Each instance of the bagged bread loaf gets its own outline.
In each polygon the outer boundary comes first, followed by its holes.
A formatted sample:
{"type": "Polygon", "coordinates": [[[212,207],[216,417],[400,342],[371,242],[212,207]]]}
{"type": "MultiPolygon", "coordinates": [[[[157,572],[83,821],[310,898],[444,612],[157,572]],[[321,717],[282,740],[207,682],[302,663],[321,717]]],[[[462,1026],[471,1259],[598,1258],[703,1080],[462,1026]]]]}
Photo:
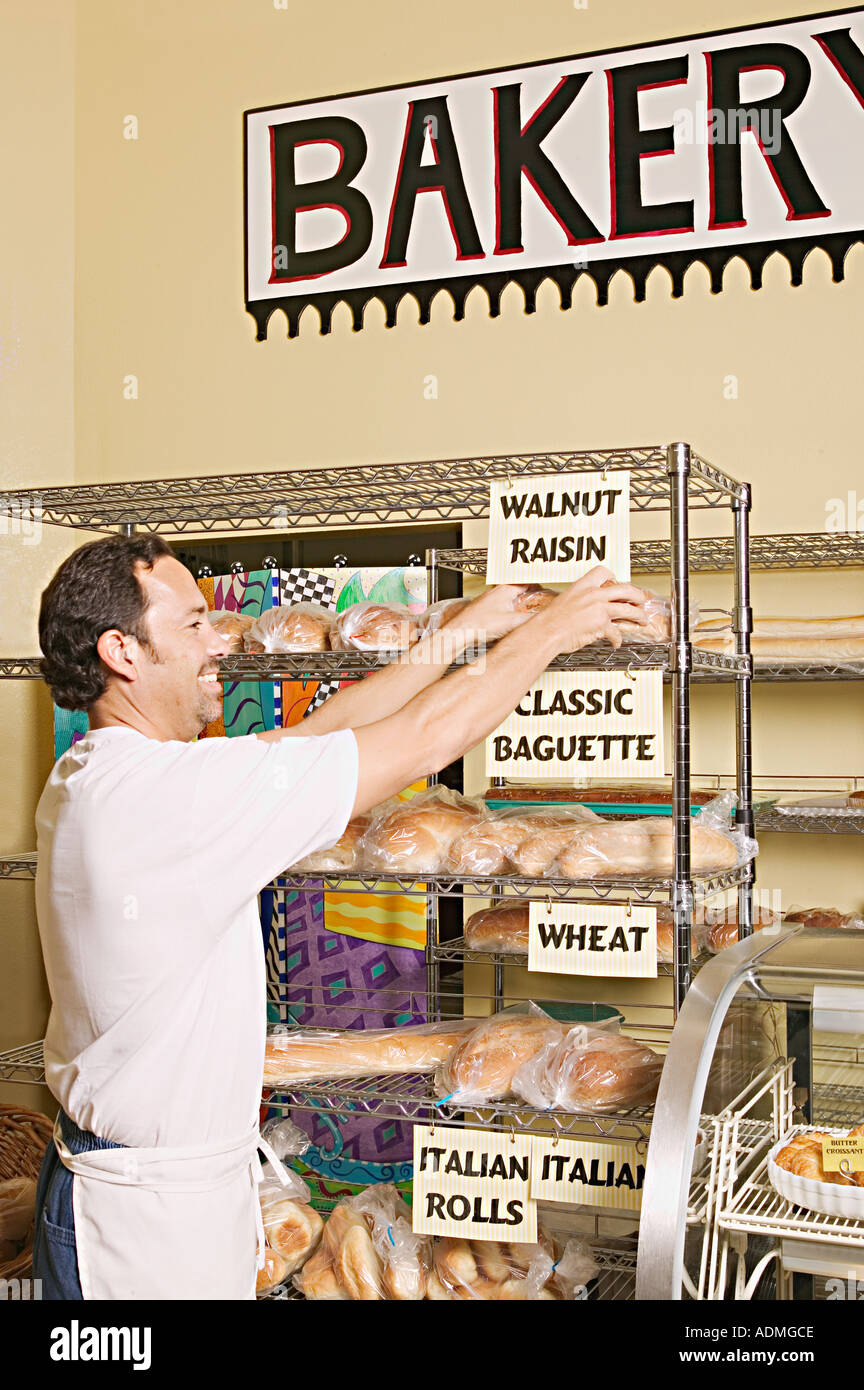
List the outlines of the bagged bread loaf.
{"type": "Polygon", "coordinates": [[[437,601],[429,606],[415,618],[421,634],[424,636],[445,627],[467,608],[472,600],[468,598],[457,597],[437,601]]]}
{"type": "Polygon", "coordinates": [[[518,1069],[547,1043],[559,1040],[567,1029],[531,1004],[525,1013],[499,1013],[474,1026],[452,1051],[447,1061],[440,1066],[435,1077],[436,1094],[454,1105],[478,1105],[491,1100],[505,1099],[511,1094],[513,1078],[518,1069]]]}
{"type": "MultiPolygon", "coordinates": [[[[488,802],[513,800],[564,803],[570,808],[585,807],[582,803],[595,804],[607,803],[624,804],[672,805],[673,799],[672,789],[668,784],[641,780],[627,783],[593,783],[588,786],[569,785],[565,787],[556,785],[545,787],[513,785],[488,789],[483,798],[488,802]]],[[[690,790],[691,806],[709,804],[717,798],[716,790],[690,790]]]]}
{"type": "Polygon", "coordinates": [[[264,1254],[264,1263],[262,1267],[258,1268],[256,1278],[256,1293],[260,1294],[269,1292],[283,1283],[288,1276],[288,1262],[281,1256],[265,1243],[264,1254]]]}
{"type": "Polygon", "coordinates": [[[517,611],[533,615],[544,610],[560,595],[555,591],[537,584],[530,584],[524,586],[515,599],[514,605],[517,611]]]}
{"type": "Polygon", "coordinates": [[[454,1047],[476,1024],[475,1020],[457,1019],[442,1022],[382,1030],[320,1030],[296,1028],[270,1032],[266,1042],[263,1084],[271,1088],[303,1081],[391,1074],[431,1072],[448,1058],[454,1047]]]}
{"type": "Polygon", "coordinates": [[[398,875],[410,875],[441,872],[453,843],[459,834],[480,819],[482,813],[479,805],[446,788],[435,786],[417,794],[409,801],[390,801],[376,809],[372,824],[364,837],[363,850],[365,861],[370,870],[381,873],[391,872],[398,875]]]}
{"type": "Polygon", "coordinates": [[[818,907],[804,908],[793,907],[785,915],[785,922],[800,924],[810,927],[818,928],[864,930],[864,915],[857,912],[842,913],[839,909],[818,907]]]}
{"type": "Polygon", "coordinates": [[[229,645],[229,654],[235,654],[243,650],[245,636],[254,622],[253,616],[227,610],[211,610],[208,614],[208,620],[213,628],[229,645]]]}
{"type": "MultiPolygon", "coordinates": [[[[864,615],[795,618],[755,617],[752,636],[768,639],[789,639],[793,640],[864,637],[864,615]]],[[[698,625],[699,632],[709,636],[715,634],[724,636],[732,631],[729,617],[701,620],[698,625]]]]}
{"type": "Polygon", "coordinates": [[[575,831],[579,826],[600,819],[587,808],[575,806],[571,808],[528,808],[489,814],[468,827],[450,846],[445,866],[447,872],[477,876],[513,873],[518,850],[524,841],[544,830],[575,831]]]}
{"type": "Polygon", "coordinates": [[[292,872],[307,874],[337,874],[362,866],[361,846],[364,837],[372,822],[372,815],[364,814],[351,820],[339,840],[331,847],[319,850],[299,861],[292,868],[292,872]]]}
{"type": "Polygon", "coordinates": [[[511,860],[516,874],[533,878],[561,874],[558,864],[559,856],[573,845],[580,835],[594,826],[598,826],[604,823],[598,818],[593,822],[582,820],[546,826],[528,835],[512,853],[511,860]]]}
{"type": "Polygon", "coordinates": [[[433,1247],[433,1268],[429,1281],[431,1291],[427,1296],[437,1300],[528,1301],[559,1301],[579,1297],[587,1284],[597,1273],[597,1264],[587,1243],[582,1238],[571,1238],[563,1246],[540,1224],[536,1244],[477,1240],[446,1237],[436,1240],[433,1247]]]}
{"type": "Polygon", "coordinates": [[[662,1068],[662,1058],[651,1049],[622,1034],[602,1031],[578,1025],[557,1040],[552,1040],[517,1070],[512,1079],[513,1093],[537,1110],[557,1109],[590,1113],[614,1113],[650,1103],[655,1097],[662,1068]]]}
{"type": "Polygon", "coordinates": [[[294,1286],[310,1301],[348,1301],[350,1296],[340,1283],[335,1273],[329,1252],[323,1242],[294,1278],[294,1286]]]}
{"type": "Polygon", "coordinates": [[[324,1224],[320,1215],[311,1207],[309,1189],[297,1173],[283,1167],[283,1174],[287,1179],[287,1186],[277,1179],[268,1163],[264,1167],[265,1178],[259,1185],[259,1200],[267,1245],[280,1256],[285,1265],[283,1277],[294,1273],[314,1251],[320,1239],[324,1224]]]}
{"type": "MultiPolygon", "coordinates": [[[[756,618],[750,644],[754,665],[779,662],[808,663],[856,661],[864,659],[864,618],[854,615],[847,617],[810,618],[802,619],[756,618]]],[[[733,654],[735,650],[735,640],[728,619],[700,623],[692,640],[704,650],[733,654]]]]}
{"type": "Polygon", "coordinates": [[[245,635],[245,649],[251,653],[302,653],[329,650],[330,634],[335,624],[335,615],[323,606],[312,603],[302,602],[297,604],[278,606],[268,610],[255,619],[245,635]]]}
{"type": "MultiPolygon", "coordinates": [[[[644,605],[645,621],[642,625],[626,620],[616,622],[624,644],[635,643],[666,643],[673,639],[671,599],[657,595],[645,589],[646,600],[644,605]]],[[[699,605],[691,599],[689,614],[691,632],[698,622],[699,616],[699,605]]]]}
{"type": "MultiPolygon", "coordinates": [[[[595,879],[609,877],[671,877],[674,866],[674,829],[671,818],[646,817],[640,820],[609,822],[586,828],[559,855],[555,869],[564,876],[576,879],[595,879]]],[[[694,817],[691,829],[691,869],[694,875],[718,873],[734,868],[740,861],[740,847],[731,834],[713,828],[694,817]]]]}
{"type": "Polygon", "coordinates": [[[351,1199],[355,1208],[366,1220],[370,1228],[372,1243],[381,1265],[381,1289],[384,1299],[391,1301],[422,1301],[426,1295],[426,1282],[431,1263],[431,1239],[412,1231],[410,1210],[393,1184],[376,1184],[351,1199]]]}
{"type": "MultiPolygon", "coordinates": [[[[669,904],[659,904],[657,908],[657,957],[659,962],[667,964],[674,962],[674,914],[669,904]]],[[[691,930],[691,958],[695,958],[704,947],[704,932],[701,922],[702,911],[698,904],[694,909],[694,915],[691,930]]]]}
{"type": "Polygon", "coordinates": [[[465,925],[465,942],[469,949],[494,952],[509,952],[527,956],[529,932],[529,902],[517,899],[507,899],[492,907],[473,913],[465,925]]]}
{"type": "Polygon", "coordinates": [[[404,606],[396,604],[382,604],[369,601],[363,601],[352,605],[337,615],[335,627],[331,636],[331,645],[334,650],[406,650],[420,639],[420,631],[416,619],[404,606]]]}

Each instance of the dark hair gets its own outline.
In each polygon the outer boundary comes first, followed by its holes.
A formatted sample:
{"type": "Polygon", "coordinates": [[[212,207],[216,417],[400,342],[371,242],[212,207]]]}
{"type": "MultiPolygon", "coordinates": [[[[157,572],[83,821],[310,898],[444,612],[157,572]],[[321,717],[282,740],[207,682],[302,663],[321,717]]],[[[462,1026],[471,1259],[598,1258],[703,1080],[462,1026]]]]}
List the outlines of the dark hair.
{"type": "Polygon", "coordinates": [[[67,710],[86,711],[107,689],[107,671],[95,647],[100,634],[112,628],[133,636],[148,649],[152,646],[143,621],[148,602],[134,569],[140,564],[151,570],[158,557],[174,555],[169,545],[157,535],[109,536],[89,543],[74,552],[61,565],[42,594],[39,618],[39,637],[43,658],[39,666],[57,705],[67,710]]]}

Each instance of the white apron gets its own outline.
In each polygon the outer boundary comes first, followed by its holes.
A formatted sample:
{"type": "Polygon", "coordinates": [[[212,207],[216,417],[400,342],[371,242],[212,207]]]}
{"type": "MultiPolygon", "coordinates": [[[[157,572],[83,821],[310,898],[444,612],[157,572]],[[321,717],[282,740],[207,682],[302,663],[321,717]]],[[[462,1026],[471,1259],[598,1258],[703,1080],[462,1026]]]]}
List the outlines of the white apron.
{"type": "Polygon", "coordinates": [[[256,1150],[263,1149],[283,1186],[289,1182],[282,1164],[255,1128],[237,1141],[185,1147],[147,1147],[108,1149],[72,1154],[62,1137],[58,1115],[53,1137],[62,1164],[74,1174],[73,1199],[79,1277],[84,1300],[134,1300],[255,1299],[256,1267],[263,1267],[264,1231],[256,1187],[263,1175],[256,1150]]]}

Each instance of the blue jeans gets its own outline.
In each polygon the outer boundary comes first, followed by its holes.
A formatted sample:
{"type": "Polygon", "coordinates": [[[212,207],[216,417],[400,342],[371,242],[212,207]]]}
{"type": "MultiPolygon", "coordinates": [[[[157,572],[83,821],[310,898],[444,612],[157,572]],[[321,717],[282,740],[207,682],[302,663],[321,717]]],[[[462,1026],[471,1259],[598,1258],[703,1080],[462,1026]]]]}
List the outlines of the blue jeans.
{"type": "MultiPolygon", "coordinates": [[[[79,1301],[83,1299],[78,1270],[73,1200],[74,1175],[64,1167],[52,1139],[43,1158],[36,1190],[33,1266],[33,1277],[42,1281],[41,1297],[46,1300],[79,1301]]],[[[94,1150],[121,1148],[125,1146],[108,1141],[82,1130],[61,1109],[60,1120],[62,1137],[73,1155],[94,1150]]]]}

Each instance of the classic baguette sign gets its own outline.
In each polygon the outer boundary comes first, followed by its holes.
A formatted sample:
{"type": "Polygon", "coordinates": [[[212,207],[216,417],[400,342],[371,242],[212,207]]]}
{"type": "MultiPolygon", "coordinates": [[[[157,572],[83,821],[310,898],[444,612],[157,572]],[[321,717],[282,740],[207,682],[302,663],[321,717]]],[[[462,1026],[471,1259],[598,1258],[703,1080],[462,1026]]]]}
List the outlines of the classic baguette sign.
{"type": "Polygon", "coordinates": [[[814,245],[826,248],[839,281],[847,249],[864,236],[864,9],[852,8],[804,18],[245,112],[246,303],[263,340],[274,308],[284,309],[293,338],[306,305],[316,305],[327,333],[335,305],[345,301],[359,330],[368,300],[378,298],[392,327],[401,298],[413,294],[427,323],[433,296],[444,287],[461,319],[469,290],[482,284],[494,316],[507,283],[520,284],[530,313],[542,280],[553,279],[567,309],[578,276],[590,274],[602,305],[615,270],[627,269],[642,300],[648,273],[659,264],[669,269],[673,296],[682,294],[685,270],[697,259],[708,267],[714,292],[722,289],[723,266],[737,253],[747,262],[756,288],[768,255],[782,249],[799,284],[805,255],[814,245]]]}
{"type": "Polygon", "coordinates": [[[486,775],[531,778],[655,778],[665,770],[662,671],[653,669],[641,671],[595,671],[547,672],[532,686],[509,716],[486,740],[486,775]]]}

